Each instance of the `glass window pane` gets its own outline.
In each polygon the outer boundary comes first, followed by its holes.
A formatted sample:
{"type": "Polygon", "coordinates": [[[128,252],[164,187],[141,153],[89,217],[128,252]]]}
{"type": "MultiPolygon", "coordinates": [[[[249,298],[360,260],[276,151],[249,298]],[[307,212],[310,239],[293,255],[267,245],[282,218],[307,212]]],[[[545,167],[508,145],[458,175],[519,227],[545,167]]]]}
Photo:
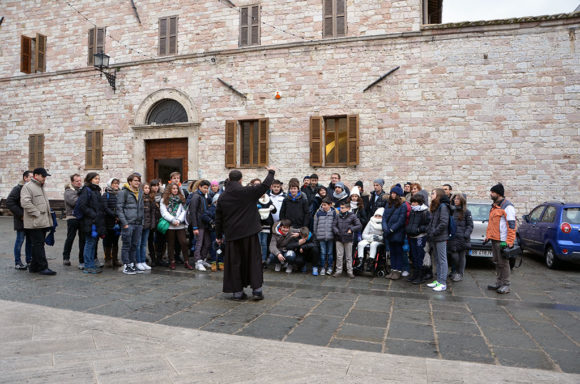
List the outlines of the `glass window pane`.
{"type": "Polygon", "coordinates": [[[338,121],[338,162],[343,163],[347,163],[347,147],[348,141],[347,122],[346,118],[339,118],[338,121]]]}
{"type": "Polygon", "coordinates": [[[545,206],[540,206],[536,208],[535,208],[530,215],[530,219],[533,221],[538,221],[540,218],[545,206]]]}
{"type": "Polygon", "coordinates": [[[335,163],[336,150],[335,129],[335,119],[325,119],[325,152],[326,156],[325,159],[326,163],[335,163]]]}
{"type": "Polygon", "coordinates": [[[250,123],[246,121],[242,122],[241,135],[241,165],[250,165],[250,123]]]}
{"type": "Polygon", "coordinates": [[[542,222],[546,222],[550,223],[554,222],[556,214],[556,208],[552,206],[548,206],[548,207],[544,213],[542,218],[542,222]]]}
{"type": "Polygon", "coordinates": [[[564,216],[564,221],[570,224],[580,224],[580,208],[565,208],[563,218],[564,216]]]}

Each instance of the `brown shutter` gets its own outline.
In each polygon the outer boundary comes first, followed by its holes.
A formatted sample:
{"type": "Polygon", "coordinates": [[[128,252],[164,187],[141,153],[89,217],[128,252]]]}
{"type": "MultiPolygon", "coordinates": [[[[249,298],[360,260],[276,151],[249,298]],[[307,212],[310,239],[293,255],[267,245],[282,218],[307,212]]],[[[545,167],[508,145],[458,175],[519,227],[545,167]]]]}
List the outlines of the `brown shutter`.
{"type": "Polygon", "coordinates": [[[336,17],[335,21],[336,27],[336,36],[344,36],[346,33],[346,0],[336,0],[336,17]]]}
{"type": "Polygon", "coordinates": [[[96,49],[95,53],[104,53],[105,51],[105,28],[97,28],[96,35],[96,49]]]}
{"type": "Polygon", "coordinates": [[[259,45],[260,43],[260,7],[258,6],[253,6],[251,9],[251,45],[259,45]]]}
{"type": "Polygon", "coordinates": [[[168,19],[166,18],[160,18],[159,21],[159,56],[163,56],[167,54],[167,34],[168,30],[167,25],[168,19]]]}
{"type": "Polygon", "coordinates": [[[32,39],[28,37],[21,35],[21,62],[20,71],[27,74],[31,73],[31,51],[32,39]]]}
{"type": "Polygon", "coordinates": [[[323,0],[323,37],[333,37],[333,0],[323,0]]]}
{"type": "Polygon", "coordinates": [[[347,165],[359,165],[359,119],[358,115],[348,115],[347,118],[347,130],[348,134],[347,153],[347,165]]]}
{"type": "Polygon", "coordinates": [[[103,131],[101,130],[94,132],[95,136],[93,141],[94,145],[93,149],[94,157],[94,161],[93,163],[95,168],[100,169],[102,169],[103,158],[102,153],[103,139],[102,141],[103,131]]]}
{"type": "Polygon", "coordinates": [[[46,72],[46,51],[47,37],[43,35],[37,33],[36,36],[36,63],[35,67],[37,72],[46,72]]]}
{"type": "Polygon", "coordinates": [[[177,16],[172,17],[168,18],[169,28],[168,50],[168,54],[177,54],[177,20],[178,20],[177,16]]]}
{"type": "Polygon", "coordinates": [[[93,152],[93,147],[94,143],[92,131],[86,131],[86,140],[85,161],[85,168],[92,168],[94,167],[93,162],[94,157],[93,152]]]}
{"type": "Polygon", "coordinates": [[[36,151],[37,157],[37,167],[44,167],[44,136],[43,134],[39,134],[38,136],[37,134],[37,153],[36,151]]]}
{"type": "Polygon", "coordinates": [[[250,26],[248,25],[249,23],[249,8],[247,7],[243,7],[240,11],[240,46],[245,46],[249,44],[249,38],[248,40],[249,30],[250,26]]]}
{"type": "Polygon", "coordinates": [[[93,66],[94,64],[94,56],[95,50],[94,52],[95,42],[95,28],[92,28],[88,30],[88,62],[87,60],[88,66],[93,66]]]}
{"type": "Polygon", "coordinates": [[[323,165],[322,128],[322,117],[310,117],[310,165],[314,167],[323,165]]]}
{"type": "Polygon", "coordinates": [[[37,144],[36,135],[29,135],[29,169],[33,169],[36,168],[36,164],[35,166],[36,160],[37,144]]]}
{"type": "Polygon", "coordinates": [[[269,119],[259,119],[259,135],[258,164],[265,167],[268,163],[268,147],[269,125],[269,119]]]}
{"type": "Polygon", "coordinates": [[[237,156],[236,152],[237,138],[237,121],[228,120],[226,121],[225,144],[225,164],[226,168],[235,168],[237,156]]]}

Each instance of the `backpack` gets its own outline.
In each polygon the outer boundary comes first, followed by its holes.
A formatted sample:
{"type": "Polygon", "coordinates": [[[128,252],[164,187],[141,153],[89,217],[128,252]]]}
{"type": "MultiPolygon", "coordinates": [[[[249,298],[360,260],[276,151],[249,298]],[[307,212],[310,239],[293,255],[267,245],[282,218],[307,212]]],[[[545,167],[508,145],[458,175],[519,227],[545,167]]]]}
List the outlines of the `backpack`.
{"type": "MultiPolygon", "coordinates": [[[[78,220],[82,219],[84,215],[81,208],[81,204],[78,204],[81,202],[82,194],[82,190],[81,192],[81,196],[80,194],[75,204],[75,206],[73,210],[73,216],[78,220]]],[[[85,187],[82,189],[87,191],[87,201],[91,196],[91,192],[89,188],[85,187]]]]}
{"type": "Polygon", "coordinates": [[[448,232],[448,239],[452,239],[455,235],[457,230],[457,225],[453,216],[451,209],[449,209],[450,213],[449,215],[448,232]]]}

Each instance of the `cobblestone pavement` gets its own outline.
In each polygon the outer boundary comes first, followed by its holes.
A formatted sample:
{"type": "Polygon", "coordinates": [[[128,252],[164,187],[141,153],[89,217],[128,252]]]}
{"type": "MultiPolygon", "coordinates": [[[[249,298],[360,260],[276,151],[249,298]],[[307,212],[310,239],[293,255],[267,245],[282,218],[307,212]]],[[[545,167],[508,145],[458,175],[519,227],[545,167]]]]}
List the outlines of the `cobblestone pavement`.
{"type": "Polygon", "coordinates": [[[289,275],[266,270],[264,290],[266,299],[260,302],[232,302],[221,291],[222,273],[199,273],[187,271],[181,267],[174,271],[158,268],[144,275],[126,276],[119,271],[105,270],[101,275],[83,275],[75,266],[63,267],[61,256],[66,224],[62,223],[56,234],[57,246],[47,248],[48,255],[57,258],[48,262],[59,274],[54,277],[45,277],[14,270],[11,253],[14,237],[10,218],[0,217],[0,299],[179,327],[194,328],[206,331],[330,347],[441,359],[550,370],[558,372],[580,373],[580,294],[580,269],[574,266],[565,271],[548,271],[537,258],[527,255],[521,268],[512,275],[512,293],[503,297],[485,289],[487,284],[494,281],[493,269],[487,261],[469,262],[464,282],[450,284],[447,292],[435,293],[423,286],[414,286],[404,281],[390,281],[383,278],[358,277],[353,280],[346,278],[317,277],[299,273],[289,275]]]}

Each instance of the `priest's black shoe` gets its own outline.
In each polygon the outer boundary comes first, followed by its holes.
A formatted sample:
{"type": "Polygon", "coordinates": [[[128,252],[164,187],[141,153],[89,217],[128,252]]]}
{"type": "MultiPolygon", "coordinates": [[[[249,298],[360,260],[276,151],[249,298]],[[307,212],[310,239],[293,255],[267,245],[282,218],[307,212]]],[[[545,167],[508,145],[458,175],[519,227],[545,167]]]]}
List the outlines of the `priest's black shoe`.
{"type": "Polygon", "coordinates": [[[491,284],[487,286],[487,289],[490,290],[496,290],[501,287],[499,286],[501,285],[495,285],[497,284],[493,285],[491,284]]]}
{"type": "Polygon", "coordinates": [[[56,275],[56,272],[51,270],[51,269],[46,268],[48,269],[43,270],[39,272],[38,273],[38,274],[43,275],[49,276],[56,275]]]}
{"type": "Polygon", "coordinates": [[[264,298],[263,292],[253,292],[252,296],[253,300],[257,301],[265,299],[264,298]]]}
{"type": "Polygon", "coordinates": [[[239,296],[234,295],[230,298],[234,301],[243,301],[247,299],[248,297],[246,293],[242,293],[242,294],[243,295],[239,296]]]}

